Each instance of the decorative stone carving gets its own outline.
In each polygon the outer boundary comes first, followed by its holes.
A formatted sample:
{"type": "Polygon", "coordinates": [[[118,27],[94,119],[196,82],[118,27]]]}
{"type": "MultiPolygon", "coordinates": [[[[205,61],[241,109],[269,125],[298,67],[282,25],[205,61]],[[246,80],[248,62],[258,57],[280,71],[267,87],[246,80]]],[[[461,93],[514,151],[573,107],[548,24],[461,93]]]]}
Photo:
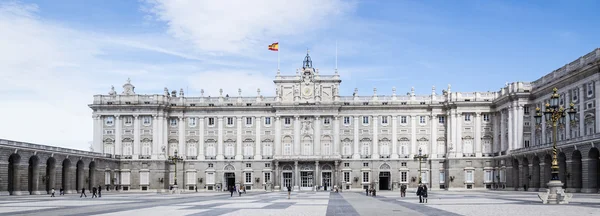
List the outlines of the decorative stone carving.
{"type": "Polygon", "coordinates": [[[135,88],[131,83],[131,81],[128,77],[127,82],[127,83],[123,85],[123,93],[121,94],[126,95],[133,95],[135,94],[134,89],[135,88]]]}
{"type": "Polygon", "coordinates": [[[113,96],[117,94],[116,93],[114,86],[111,85],[111,90],[109,91],[109,95],[113,96]]]}

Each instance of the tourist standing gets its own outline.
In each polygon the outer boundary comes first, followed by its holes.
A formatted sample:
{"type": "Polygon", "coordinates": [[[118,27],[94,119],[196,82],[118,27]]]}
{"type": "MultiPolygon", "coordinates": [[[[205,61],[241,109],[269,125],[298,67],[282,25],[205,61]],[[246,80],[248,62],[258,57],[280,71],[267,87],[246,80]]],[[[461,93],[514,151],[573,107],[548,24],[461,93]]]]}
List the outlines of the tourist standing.
{"type": "Polygon", "coordinates": [[[64,195],[64,189],[61,187],[59,191],[59,195],[64,195]]]}
{"type": "Polygon", "coordinates": [[[83,196],[87,197],[87,195],[85,193],[85,188],[86,187],[82,188],[80,198],[83,196]]]}
{"type": "Polygon", "coordinates": [[[291,186],[287,186],[288,195],[288,199],[290,199],[291,191],[291,186]]]}
{"type": "Polygon", "coordinates": [[[229,188],[231,194],[230,196],[231,198],[235,190],[235,186],[229,186],[230,190],[229,188]]]}
{"type": "Polygon", "coordinates": [[[426,185],[423,185],[423,187],[422,194],[424,203],[427,203],[428,197],[428,190],[426,185]]]}
{"type": "Polygon", "coordinates": [[[419,196],[419,203],[422,203],[423,201],[422,199],[423,187],[420,183],[417,190],[417,196],[419,196]]]}
{"type": "Polygon", "coordinates": [[[369,188],[365,188],[366,196],[369,196],[369,188]]]}
{"type": "Polygon", "coordinates": [[[51,190],[51,197],[55,197],[55,190],[53,187],[51,190]]]}
{"type": "Polygon", "coordinates": [[[98,197],[101,197],[101,190],[102,188],[99,184],[98,189],[98,197]]]}
{"type": "Polygon", "coordinates": [[[92,198],[96,197],[97,199],[97,189],[98,188],[94,187],[92,189],[92,197],[90,198],[92,198]]]}
{"type": "Polygon", "coordinates": [[[407,189],[406,185],[402,184],[404,185],[401,185],[401,197],[405,197],[406,193],[406,189],[407,189]]]}

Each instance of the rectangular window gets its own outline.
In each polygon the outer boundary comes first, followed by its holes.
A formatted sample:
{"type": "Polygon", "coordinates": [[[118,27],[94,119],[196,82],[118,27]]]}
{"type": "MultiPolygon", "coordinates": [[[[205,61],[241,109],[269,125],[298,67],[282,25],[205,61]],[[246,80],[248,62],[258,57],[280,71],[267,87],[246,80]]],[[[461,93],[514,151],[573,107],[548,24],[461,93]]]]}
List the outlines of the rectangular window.
{"type": "Polygon", "coordinates": [[[330,120],[332,119],[329,118],[324,118],[323,122],[324,121],[323,123],[326,125],[329,125],[330,124],[330,120]]]}
{"type": "Polygon", "coordinates": [[[192,117],[190,117],[189,119],[188,117],[188,122],[190,127],[195,127],[196,125],[196,118],[192,117]]]}
{"type": "Polygon", "coordinates": [[[233,117],[227,117],[227,124],[228,126],[232,126],[234,123],[233,117]]]}
{"type": "Polygon", "coordinates": [[[369,124],[369,117],[367,116],[363,116],[363,124],[369,124]]]}
{"type": "Polygon", "coordinates": [[[444,171],[440,171],[439,176],[439,182],[440,184],[444,184],[445,182],[445,173],[444,171]]]}
{"type": "Polygon", "coordinates": [[[407,117],[405,116],[401,116],[401,124],[406,124],[407,122],[407,117]]]}
{"type": "Polygon", "coordinates": [[[247,184],[252,183],[252,173],[245,173],[245,183],[247,184]]]}
{"type": "Polygon", "coordinates": [[[484,182],[487,183],[491,183],[493,178],[492,173],[492,171],[490,170],[485,170],[484,178],[484,182]]]}
{"type": "Polygon", "coordinates": [[[125,120],[124,124],[127,125],[132,125],[133,119],[133,117],[128,117],[130,116],[126,117],[125,116],[125,120]]]}
{"type": "Polygon", "coordinates": [[[251,168],[251,163],[246,163],[246,168],[251,168]]]}
{"type": "Polygon", "coordinates": [[[246,117],[246,125],[252,125],[252,118],[254,117],[246,117]]]}
{"type": "Polygon", "coordinates": [[[589,82],[591,83],[588,83],[587,88],[587,93],[588,97],[592,96],[593,94],[593,89],[594,85],[593,87],[593,82],[589,82]]]}
{"type": "Polygon", "coordinates": [[[438,120],[440,124],[444,124],[445,122],[445,116],[438,116],[438,120]]]}
{"type": "Polygon", "coordinates": [[[363,167],[368,167],[369,165],[369,163],[363,163],[363,167]]]}
{"type": "Polygon", "coordinates": [[[385,124],[384,125],[388,124],[388,116],[382,116],[381,119],[381,124],[385,124]]]}
{"type": "Polygon", "coordinates": [[[271,173],[267,172],[264,173],[264,177],[263,180],[264,178],[264,183],[269,183],[271,180],[271,173]]]}
{"type": "Polygon", "coordinates": [[[271,117],[265,117],[265,125],[271,125],[271,117]]]}
{"type": "Polygon", "coordinates": [[[488,122],[490,121],[489,114],[483,114],[483,121],[488,122]]]}
{"type": "Polygon", "coordinates": [[[464,120],[467,121],[471,121],[471,114],[467,113],[465,114],[464,115],[464,120]]]}
{"type": "Polygon", "coordinates": [[[350,172],[344,172],[344,182],[349,183],[350,183],[350,172]]]}
{"type": "Polygon", "coordinates": [[[344,125],[350,125],[350,117],[346,116],[344,118],[343,116],[343,121],[344,125]]]}
{"type": "Polygon", "coordinates": [[[194,183],[198,180],[196,180],[196,172],[186,172],[186,184],[196,184],[194,183]]]}
{"type": "Polygon", "coordinates": [[[471,170],[467,171],[465,173],[465,179],[467,183],[473,183],[473,171],[471,170]]]}
{"type": "Polygon", "coordinates": [[[206,184],[215,184],[215,177],[214,173],[207,173],[206,176],[206,184]]]}
{"type": "Polygon", "coordinates": [[[177,119],[175,118],[171,118],[169,119],[170,125],[171,126],[177,126],[177,119]]]}
{"type": "Polygon", "coordinates": [[[401,166],[404,167],[406,167],[407,166],[407,162],[401,162],[401,166]]]}
{"type": "Polygon", "coordinates": [[[428,176],[428,172],[426,171],[422,171],[421,174],[421,179],[422,183],[428,183],[428,178],[429,180],[428,176]]]}
{"type": "Polygon", "coordinates": [[[272,164],[268,163],[265,163],[265,168],[270,168],[270,165],[272,164]]]}
{"type": "Polygon", "coordinates": [[[407,172],[405,171],[403,171],[399,174],[401,174],[401,181],[402,183],[406,183],[407,181],[407,172]]]}
{"type": "Polygon", "coordinates": [[[369,183],[369,172],[363,172],[363,180],[362,178],[363,182],[364,183],[369,183]]]}
{"type": "Polygon", "coordinates": [[[143,125],[148,126],[151,124],[151,118],[150,116],[146,116],[144,117],[143,118],[143,125]]]}
{"type": "Polygon", "coordinates": [[[419,123],[421,124],[425,124],[426,122],[426,116],[419,116],[419,123]]]}
{"type": "Polygon", "coordinates": [[[344,167],[349,167],[349,163],[344,163],[344,167]]]}
{"type": "Polygon", "coordinates": [[[529,115],[530,114],[530,110],[529,106],[525,106],[523,107],[524,109],[524,113],[525,115],[529,115]]]}
{"type": "Polygon", "coordinates": [[[109,116],[105,117],[105,124],[109,126],[113,125],[114,123],[114,117],[112,116],[109,116]]]}
{"type": "Polygon", "coordinates": [[[529,140],[525,140],[524,143],[524,147],[529,147],[530,145],[530,141],[529,140]]]}
{"type": "Polygon", "coordinates": [[[215,119],[211,117],[209,118],[208,119],[208,125],[210,126],[214,126],[215,124],[215,119]]]}
{"type": "Polygon", "coordinates": [[[289,117],[285,117],[284,120],[284,124],[286,125],[290,125],[291,123],[291,118],[289,117]]]}
{"type": "Polygon", "coordinates": [[[121,184],[126,185],[130,185],[130,172],[123,172],[121,173],[121,177],[122,181],[121,184]]]}

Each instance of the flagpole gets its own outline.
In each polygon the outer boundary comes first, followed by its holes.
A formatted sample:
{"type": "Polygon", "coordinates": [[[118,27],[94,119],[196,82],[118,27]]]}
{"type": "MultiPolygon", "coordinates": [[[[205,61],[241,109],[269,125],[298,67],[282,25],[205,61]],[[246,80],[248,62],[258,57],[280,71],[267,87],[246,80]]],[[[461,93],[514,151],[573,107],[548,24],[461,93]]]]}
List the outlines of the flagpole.
{"type": "Polygon", "coordinates": [[[277,66],[278,72],[280,68],[280,53],[279,55],[280,51],[279,50],[280,46],[278,43],[278,51],[277,49],[278,57],[277,61],[278,59],[277,64],[278,62],[277,66]]]}

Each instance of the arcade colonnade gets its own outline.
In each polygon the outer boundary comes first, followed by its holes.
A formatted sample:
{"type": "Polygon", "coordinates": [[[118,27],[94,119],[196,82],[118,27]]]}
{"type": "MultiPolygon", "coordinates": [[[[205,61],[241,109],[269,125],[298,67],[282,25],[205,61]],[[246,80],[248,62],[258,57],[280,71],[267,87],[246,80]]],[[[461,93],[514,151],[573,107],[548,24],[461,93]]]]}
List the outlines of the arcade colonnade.
{"type": "MultiPolygon", "coordinates": [[[[560,152],[558,153],[559,177],[564,184],[563,188],[570,192],[598,193],[600,188],[600,154],[599,149],[591,144],[582,144],[580,145],[574,145],[569,147],[559,148],[560,152]]],[[[506,186],[518,190],[523,190],[526,185],[528,191],[545,191],[546,185],[550,180],[552,155],[550,149],[538,152],[531,152],[504,158],[498,161],[502,169],[506,169],[506,186]]]]}

